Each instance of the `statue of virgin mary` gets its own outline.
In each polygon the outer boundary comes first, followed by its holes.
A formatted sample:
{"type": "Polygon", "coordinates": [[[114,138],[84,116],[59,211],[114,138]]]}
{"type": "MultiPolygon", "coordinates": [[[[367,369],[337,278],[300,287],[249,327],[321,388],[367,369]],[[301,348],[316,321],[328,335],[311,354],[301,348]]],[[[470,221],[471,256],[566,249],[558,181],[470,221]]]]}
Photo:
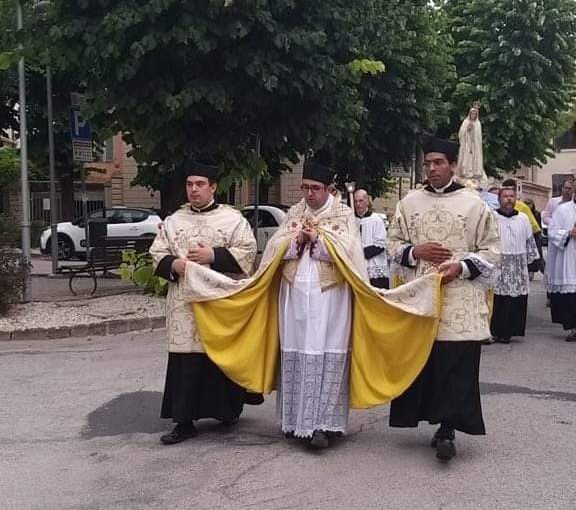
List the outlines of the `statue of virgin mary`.
{"type": "Polygon", "coordinates": [[[479,103],[475,102],[460,127],[458,135],[460,144],[458,158],[458,163],[456,172],[456,176],[464,183],[471,181],[477,187],[487,183],[487,176],[484,170],[483,163],[482,132],[482,128],[479,116],[479,103]]]}

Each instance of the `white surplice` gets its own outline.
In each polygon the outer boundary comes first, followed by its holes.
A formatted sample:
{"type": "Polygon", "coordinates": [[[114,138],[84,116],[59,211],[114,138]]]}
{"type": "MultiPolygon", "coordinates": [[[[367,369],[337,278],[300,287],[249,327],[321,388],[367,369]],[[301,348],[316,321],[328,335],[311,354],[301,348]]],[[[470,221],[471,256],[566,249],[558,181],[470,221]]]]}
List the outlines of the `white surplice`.
{"type": "MultiPolygon", "coordinates": [[[[297,437],[310,437],[315,430],[346,432],[349,410],[349,359],[352,304],[351,290],[346,282],[321,291],[320,278],[320,260],[329,261],[329,256],[323,243],[319,240],[315,249],[316,256],[310,256],[310,250],[306,249],[301,256],[297,271],[292,284],[283,278],[279,299],[281,356],[281,378],[278,393],[278,412],[283,432],[293,432],[297,437]]],[[[287,256],[294,252],[294,245],[287,256]]]]}
{"type": "Polygon", "coordinates": [[[386,228],[383,220],[374,214],[370,214],[359,219],[361,234],[362,244],[364,248],[371,246],[385,249],[381,252],[366,261],[368,274],[370,279],[383,278],[389,278],[390,274],[388,260],[388,256],[386,250],[387,237],[386,228]]]}
{"type": "Polygon", "coordinates": [[[576,202],[570,201],[559,205],[554,212],[551,222],[548,229],[549,245],[552,244],[552,247],[549,246],[549,255],[547,265],[547,280],[548,292],[565,294],[572,293],[576,293],[576,239],[570,236],[570,231],[576,224],[576,202]]]}
{"type": "Polygon", "coordinates": [[[511,216],[497,215],[501,242],[501,259],[497,266],[497,272],[498,278],[495,287],[495,294],[504,296],[517,297],[529,294],[529,278],[528,265],[539,257],[537,248],[529,221],[526,215],[522,213],[517,213],[511,216]]]}

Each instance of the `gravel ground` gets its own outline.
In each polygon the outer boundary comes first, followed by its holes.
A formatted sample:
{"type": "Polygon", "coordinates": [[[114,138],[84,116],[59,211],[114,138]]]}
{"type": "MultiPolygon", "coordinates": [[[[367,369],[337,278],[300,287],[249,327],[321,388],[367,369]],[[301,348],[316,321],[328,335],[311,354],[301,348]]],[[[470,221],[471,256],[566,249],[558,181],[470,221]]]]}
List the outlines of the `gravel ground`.
{"type": "Polygon", "coordinates": [[[104,297],[64,302],[33,302],[14,306],[10,311],[7,317],[0,317],[0,332],[24,330],[38,328],[73,327],[71,326],[99,323],[110,320],[127,319],[135,319],[151,317],[162,317],[165,313],[165,298],[141,295],[131,293],[104,297]]]}

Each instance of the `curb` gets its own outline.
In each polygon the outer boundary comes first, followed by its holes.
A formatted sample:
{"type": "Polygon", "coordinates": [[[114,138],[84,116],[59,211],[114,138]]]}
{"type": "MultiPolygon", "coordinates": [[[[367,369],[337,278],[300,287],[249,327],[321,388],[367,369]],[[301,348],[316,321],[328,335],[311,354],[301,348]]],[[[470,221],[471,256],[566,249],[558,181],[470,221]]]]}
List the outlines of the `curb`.
{"type": "Polygon", "coordinates": [[[120,334],[135,331],[151,331],[165,328],[165,316],[155,317],[123,320],[119,319],[90,324],[84,324],[68,327],[40,328],[0,332],[0,341],[19,341],[48,340],[74,337],[78,338],[90,336],[104,336],[120,334]]]}

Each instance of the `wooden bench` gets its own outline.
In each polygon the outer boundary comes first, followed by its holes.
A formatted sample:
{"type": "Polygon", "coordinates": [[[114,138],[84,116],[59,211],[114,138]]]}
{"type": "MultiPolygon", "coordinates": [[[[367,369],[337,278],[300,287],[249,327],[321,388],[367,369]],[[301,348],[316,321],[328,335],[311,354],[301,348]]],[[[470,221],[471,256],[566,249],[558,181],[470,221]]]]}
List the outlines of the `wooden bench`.
{"type": "Polygon", "coordinates": [[[59,270],[63,274],[68,275],[68,284],[70,292],[74,295],[77,295],[73,285],[75,278],[82,275],[86,275],[90,277],[92,281],[92,289],[89,295],[93,295],[96,292],[98,284],[97,279],[97,274],[101,272],[101,277],[106,277],[111,270],[118,269],[122,263],[122,255],[124,251],[131,250],[141,253],[148,251],[154,239],[154,236],[130,237],[106,237],[99,238],[95,246],[91,247],[88,252],[86,264],[82,265],[71,265],[61,266],[59,270]]]}

